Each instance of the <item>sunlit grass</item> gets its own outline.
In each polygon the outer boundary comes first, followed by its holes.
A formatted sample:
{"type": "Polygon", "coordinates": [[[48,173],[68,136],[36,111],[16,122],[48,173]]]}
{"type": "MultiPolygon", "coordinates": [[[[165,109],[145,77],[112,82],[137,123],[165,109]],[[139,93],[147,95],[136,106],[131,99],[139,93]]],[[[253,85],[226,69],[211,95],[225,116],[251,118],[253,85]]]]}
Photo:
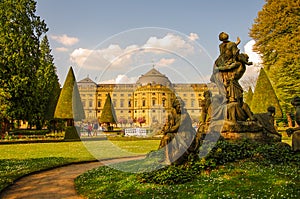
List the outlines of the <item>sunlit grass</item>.
{"type": "MultiPolygon", "coordinates": [[[[203,173],[197,176],[194,180],[184,184],[168,185],[163,185],[148,183],[142,183],[138,181],[136,175],[131,173],[119,171],[109,167],[103,167],[93,170],[82,175],[76,179],[76,186],[79,193],[89,198],[300,198],[300,174],[297,166],[261,165],[258,162],[244,161],[239,162],[226,164],[214,170],[209,174],[203,173]]],[[[139,161],[135,161],[136,167],[139,168],[139,161]]]]}
{"type": "Polygon", "coordinates": [[[152,150],[156,149],[158,145],[156,140],[124,141],[116,141],[112,142],[108,140],[100,140],[96,141],[70,142],[45,143],[15,144],[0,145],[0,191],[19,177],[32,172],[54,167],[75,162],[85,161],[89,161],[129,156],[145,154],[152,150]]]}

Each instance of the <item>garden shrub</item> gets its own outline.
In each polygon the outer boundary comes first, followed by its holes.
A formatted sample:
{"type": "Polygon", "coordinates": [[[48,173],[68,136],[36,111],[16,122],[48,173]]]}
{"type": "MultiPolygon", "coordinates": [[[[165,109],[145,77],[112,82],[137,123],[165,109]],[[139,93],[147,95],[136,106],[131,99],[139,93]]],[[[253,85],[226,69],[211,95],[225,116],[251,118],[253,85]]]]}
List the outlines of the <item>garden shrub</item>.
{"type": "Polygon", "coordinates": [[[8,133],[11,135],[16,135],[14,136],[21,135],[45,135],[49,133],[51,131],[47,129],[42,130],[38,130],[22,129],[15,129],[17,130],[13,130],[8,133]]]}
{"type": "Polygon", "coordinates": [[[248,140],[244,140],[236,142],[232,142],[223,140],[219,140],[216,144],[212,143],[202,143],[200,150],[201,153],[205,154],[204,150],[210,150],[209,154],[199,159],[193,156],[189,156],[189,161],[182,165],[177,166],[171,165],[151,172],[138,174],[137,177],[140,182],[144,182],[162,184],[178,184],[187,182],[193,180],[195,176],[213,169],[217,168],[217,167],[226,163],[247,159],[251,161],[259,161],[259,163],[268,165],[271,164],[295,164],[300,165],[300,154],[292,151],[290,146],[284,143],[280,143],[264,144],[248,140]]]}
{"type": "Polygon", "coordinates": [[[81,131],[76,127],[74,126],[67,126],[65,129],[65,135],[64,140],[80,140],[80,137],[78,133],[81,131]]]}

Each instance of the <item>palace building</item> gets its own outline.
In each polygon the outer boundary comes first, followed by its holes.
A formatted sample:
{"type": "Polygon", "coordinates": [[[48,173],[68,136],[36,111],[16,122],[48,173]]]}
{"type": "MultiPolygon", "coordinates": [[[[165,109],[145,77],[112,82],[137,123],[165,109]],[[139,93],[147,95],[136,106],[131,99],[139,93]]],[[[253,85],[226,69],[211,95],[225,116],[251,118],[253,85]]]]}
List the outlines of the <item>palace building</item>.
{"type": "Polygon", "coordinates": [[[193,120],[198,122],[201,111],[201,101],[204,99],[203,92],[208,89],[206,84],[172,84],[166,75],[160,73],[157,69],[153,68],[145,74],[139,77],[139,78],[135,84],[97,84],[88,77],[78,82],[78,86],[85,113],[86,119],[88,121],[93,121],[100,118],[103,107],[108,93],[110,94],[114,107],[118,123],[126,124],[130,124],[142,117],[145,119],[145,127],[155,123],[161,124],[165,122],[166,117],[172,106],[173,99],[177,96],[181,97],[185,103],[185,107],[193,120]]]}

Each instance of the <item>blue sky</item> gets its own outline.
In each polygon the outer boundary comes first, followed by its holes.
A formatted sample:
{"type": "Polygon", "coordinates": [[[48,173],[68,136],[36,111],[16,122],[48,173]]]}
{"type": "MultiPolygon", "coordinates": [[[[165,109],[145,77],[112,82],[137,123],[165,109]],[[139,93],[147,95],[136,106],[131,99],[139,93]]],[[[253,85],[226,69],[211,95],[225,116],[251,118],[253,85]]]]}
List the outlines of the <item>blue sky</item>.
{"type": "Polygon", "coordinates": [[[151,69],[152,65],[165,74],[174,82],[202,82],[211,72],[212,64],[218,55],[218,34],[223,31],[229,33],[231,40],[236,40],[238,35],[242,41],[239,47],[243,53],[244,47],[250,40],[249,31],[258,13],[264,5],[264,0],[191,0],[187,1],[171,0],[92,0],[37,0],[37,15],[44,19],[49,29],[47,33],[61,83],[63,83],[69,67],[73,66],[77,81],[87,76],[97,82],[112,82],[117,79],[121,83],[135,81],[138,76],[151,69]]]}

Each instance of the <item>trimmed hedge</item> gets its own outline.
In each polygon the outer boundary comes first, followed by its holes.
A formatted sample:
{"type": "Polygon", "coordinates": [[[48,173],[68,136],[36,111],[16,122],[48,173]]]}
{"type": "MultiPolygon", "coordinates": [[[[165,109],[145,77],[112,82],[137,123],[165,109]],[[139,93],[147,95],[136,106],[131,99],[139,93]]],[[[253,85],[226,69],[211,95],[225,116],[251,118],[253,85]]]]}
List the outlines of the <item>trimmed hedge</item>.
{"type": "Polygon", "coordinates": [[[51,130],[46,129],[42,130],[37,130],[21,129],[15,129],[17,130],[13,130],[9,132],[9,135],[45,135],[51,132],[49,131],[51,130]]]}
{"type": "Polygon", "coordinates": [[[80,131],[79,127],[71,126],[67,126],[65,129],[65,135],[64,140],[80,140],[80,136],[79,135],[80,131]]]}

